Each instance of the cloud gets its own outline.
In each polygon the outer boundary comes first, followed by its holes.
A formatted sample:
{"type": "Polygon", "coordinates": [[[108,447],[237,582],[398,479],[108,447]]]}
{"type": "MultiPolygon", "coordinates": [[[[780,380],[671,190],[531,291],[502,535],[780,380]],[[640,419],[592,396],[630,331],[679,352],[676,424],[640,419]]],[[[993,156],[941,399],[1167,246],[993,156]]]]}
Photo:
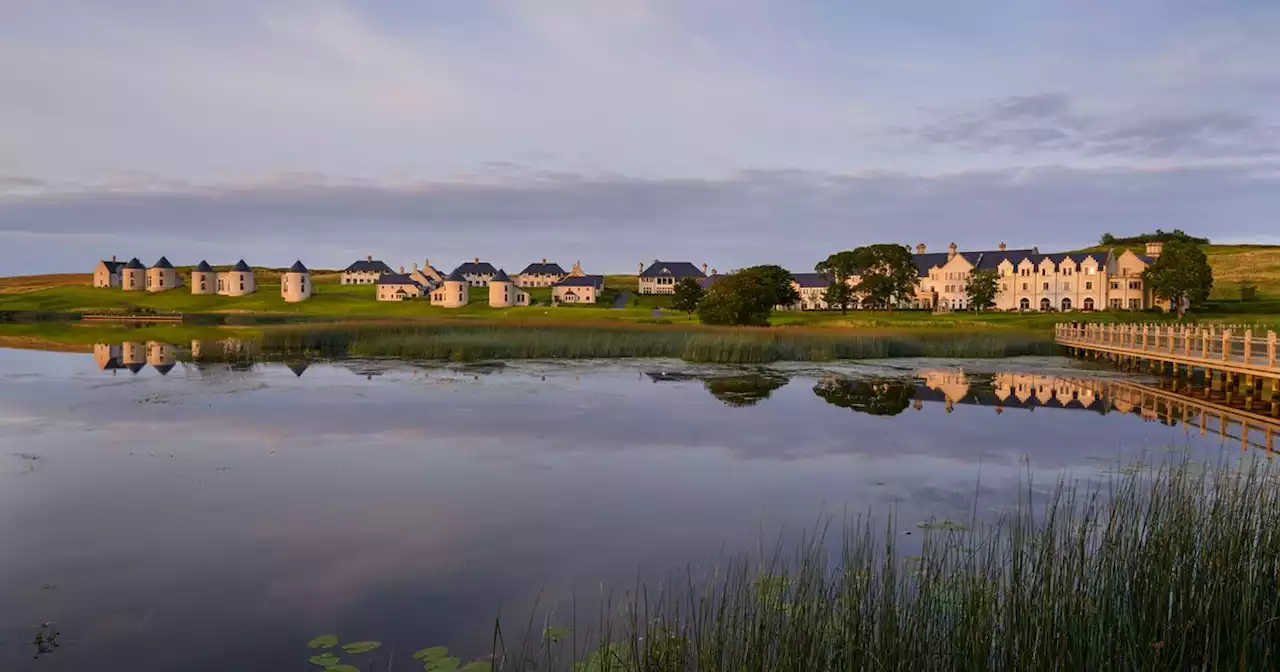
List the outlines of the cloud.
{"type": "Polygon", "coordinates": [[[898,126],[889,132],[929,147],[950,147],[966,151],[995,152],[1069,152],[1098,157],[1129,158],[1184,158],[1207,159],[1269,157],[1280,156],[1280,127],[1250,114],[1225,110],[1176,113],[1136,113],[1101,115],[1082,112],[1066,94],[1038,94],[993,100],[972,110],[944,116],[917,126],[898,126]]]}
{"type": "Polygon", "coordinates": [[[0,241],[21,239],[28,252],[14,263],[73,270],[107,254],[150,257],[165,254],[176,262],[189,263],[204,257],[254,257],[254,263],[283,264],[301,256],[310,266],[337,267],[367,252],[406,264],[426,256],[447,263],[480,255],[510,268],[542,256],[582,260],[596,272],[627,272],[640,260],[675,256],[723,268],[771,261],[804,270],[834,250],[880,241],[988,246],[998,241],[1047,249],[1073,248],[1093,242],[1100,233],[1180,228],[1222,240],[1278,242],[1272,214],[1280,207],[1280,161],[1158,169],[1115,168],[1090,170],[1055,167],[960,172],[930,176],[877,172],[846,174],[798,170],[745,170],[715,179],[656,179],[610,174],[562,173],[510,165],[466,180],[377,182],[302,173],[247,182],[194,184],[172,187],[133,183],[128,189],[106,182],[78,191],[65,187],[40,195],[0,197],[0,241]],[[99,242],[104,232],[121,241],[107,250],[99,242]],[[93,235],[93,245],[78,240],[93,235]]]}

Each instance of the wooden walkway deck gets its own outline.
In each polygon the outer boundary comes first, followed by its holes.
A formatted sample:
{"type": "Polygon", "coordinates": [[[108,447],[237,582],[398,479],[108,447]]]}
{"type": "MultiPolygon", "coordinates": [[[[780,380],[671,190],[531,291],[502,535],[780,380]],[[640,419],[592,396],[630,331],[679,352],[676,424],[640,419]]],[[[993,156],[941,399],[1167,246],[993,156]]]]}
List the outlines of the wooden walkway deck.
{"type": "Polygon", "coordinates": [[[1280,364],[1277,360],[1277,335],[1275,331],[1257,332],[1247,328],[1235,329],[1229,327],[1137,324],[1078,324],[1064,323],[1055,326],[1055,340],[1060,344],[1075,349],[1122,357],[1169,363],[1177,366],[1280,379],[1280,364]]]}

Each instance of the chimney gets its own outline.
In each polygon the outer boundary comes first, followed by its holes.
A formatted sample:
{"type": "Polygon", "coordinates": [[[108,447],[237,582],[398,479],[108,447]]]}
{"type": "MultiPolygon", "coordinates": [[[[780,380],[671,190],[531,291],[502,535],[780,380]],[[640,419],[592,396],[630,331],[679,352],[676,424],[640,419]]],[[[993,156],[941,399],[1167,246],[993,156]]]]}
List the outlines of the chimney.
{"type": "Polygon", "coordinates": [[[1007,247],[1006,243],[1002,241],[999,245],[999,249],[1001,252],[1006,251],[1007,247]]]}
{"type": "Polygon", "coordinates": [[[429,262],[429,258],[424,258],[424,264],[423,268],[424,270],[431,267],[431,266],[429,262]]]}
{"type": "Polygon", "coordinates": [[[543,257],[541,261],[542,264],[546,264],[547,262],[547,258],[543,257]]]}
{"type": "Polygon", "coordinates": [[[478,264],[480,260],[478,259],[480,258],[476,257],[472,260],[475,261],[473,262],[478,264]]]}
{"type": "Polygon", "coordinates": [[[948,261],[955,257],[957,253],[957,244],[953,242],[948,245],[948,261]]]}
{"type": "Polygon", "coordinates": [[[711,271],[711,275],[714,276],[718,274],[716,269],[712,267],[711,271]]]}
{"type": "Polygon", "coordinates": [[[1159,257],[1162,253],[1163,243],[1156,241],[1146,242],[1146,256],[1152,257],[1154,259],[1159,257]]]}
{"type": "Polygon", "coordinates": [[[413,264],[413,269],[415,273],[419,270],[419,267],[416,261],[413,264]]]}
{"type": "Polygon", "coordinates": [[[639,262],[638,267],[638,273],[642,274],[644,269],[644,265],[643,262],[639,262]]]}
{"type": "Polygon", "coordinates": [[[926,244],[921,243],[916,246],[916,253],[922,255],[926,253],[927,249],[926,244]]]}
{"type": "Polygon", "coordinates": [[[373,261],[372,255],[368,255],[367,258],[368,263],[373,261]]]}
{"type": "Polygon", "coordinates": [[[116,262],[117,260],[116,254],[115,256],[113,253],[112,258],[112,262],[116,262]]]}
{"type": "Polygon", "coordinates": [[[399,274],[402,274],[402,276],[405,272],[405,267],[402,265],[400,265],[399,268],[399,274]]]}
{"type": "Polygon", "coordinates": [[[703,275],[707,275],[708,266],[704,261],[701,268],[703,275]]]}

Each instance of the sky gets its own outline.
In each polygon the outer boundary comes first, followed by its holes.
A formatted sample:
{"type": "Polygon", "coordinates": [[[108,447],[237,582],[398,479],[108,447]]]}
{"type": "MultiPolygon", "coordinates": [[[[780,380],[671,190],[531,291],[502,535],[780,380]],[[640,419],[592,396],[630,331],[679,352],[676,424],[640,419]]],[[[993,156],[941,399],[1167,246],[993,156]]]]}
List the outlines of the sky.
{"type": "Polygon", "coordinates": [[[1178,228],[1222,242],[1280,243],[1280,3],[1270,0],[504,0],[228,0],[200,3],[145,0],[0,0],[0,273],[88,272],[100,257],[197,262],[342,267],[369,254],[397,267],[428,259],[442,269],[477,256],[513,271],[543,257],[596,272],[627,272],[655,259],[703,263],[724,270],[765,262],[804,272],[832,252],[880,242],[990,250],[1000,243],[1052,251],[1088,246],[1102,235],[1178,228]]]}

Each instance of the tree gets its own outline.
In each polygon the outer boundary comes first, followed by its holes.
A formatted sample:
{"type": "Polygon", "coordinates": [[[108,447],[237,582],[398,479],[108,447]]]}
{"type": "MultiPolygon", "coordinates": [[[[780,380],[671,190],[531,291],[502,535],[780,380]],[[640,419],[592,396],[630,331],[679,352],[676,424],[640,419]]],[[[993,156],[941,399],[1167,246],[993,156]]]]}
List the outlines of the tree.
{"type": "Polygon", "coordinates": [[[712,324],[767,326],[769,317],[775,306],[793,304],[799,301],[799,295],[792,284],[792,277],[788,271],[777,266],[757,266],[736,271],[720,278],[705,294],[697,309],[700,320],[704,323],[712,324]]]}
{"type": "Polygon", "coordinates": [[[698,306],[704,295],[704,290],[698,280],[692,277],[686,277],[678,281],[674,287],[673,294],[672,309],[682,311],[691,314],[697,310],[698,306]]]}
{"type": "Polygon", "coordinates": [[[847,282],[842,282],[832,281],[828,286],[824,292],[823,299],[828,308],[840,307],[842,314],[847,314],[848,307],[852,301],[854,295],[852,287],[847,282]]]}
{"type": "Polygon", "coordinates": [[[969,305],[976,310],[985,310],[991,307],[994,303],[999,290],[999,281],[997,273],[993,270],[975,270],[970,275],[965,287],[969,305]]]}
{"type": "Polygon", "coordinates": [[[733,407],[744,407],[753,406],[770,396],[772,392],[788,384],[790,379],[786,376],[759,374],[751,374],[742,376],[715,378],[704,380],[704,387],[714,396],[726,405],[733,407]]]}
{"type": "Polygon", "coordinates": [[[1195,245],[1179,241],[1166,242],[1160,255],[1143,273],[1143,280],[1154,296],[1169,300],[1181,321],[1188,306],[1193,306],[1206,301],[1213,286],[1212,271],[1202,250],[1195,245]]]}
{"type": "Polygon", "coordinates": [[[864,303],[892,308],[894,302],[914,295],[918,281],[918,270],[910,251],[898,244],[878,244],[856,248],[853,252],[853,264],[860,272],[859,279],[853,290],[864,297],[864,303]]]}
{"type": "Polygon", "coordinates": [[[1100,245],[1111,245],[1115,243],[1116,239],[1114,235],[1110,233],[1103,233],[1100,239],[1100,245]]]}

